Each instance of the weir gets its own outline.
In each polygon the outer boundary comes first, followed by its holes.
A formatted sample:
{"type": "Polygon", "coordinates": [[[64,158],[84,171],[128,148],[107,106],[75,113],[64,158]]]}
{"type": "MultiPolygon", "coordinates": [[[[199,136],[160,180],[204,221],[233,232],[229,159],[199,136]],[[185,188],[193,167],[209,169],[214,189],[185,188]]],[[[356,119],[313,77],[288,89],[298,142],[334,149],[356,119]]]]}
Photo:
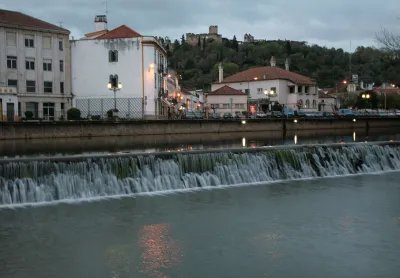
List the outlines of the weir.
{"type": "Polygon", "coordinates": [[[383,171],[400,170],[400,147],[398,142],[380,142],[378,143],[336,144],[328,145],[268,147],[262,148],[199,151],[149,154],[129,154],[105,156],[42,158],[2,160],[0,164],[0,205],[23,204],[67,200],[77,200],[101,197],[187,189],[205,187],[215,187],[240,184],[248,184],[281,180],[288,180],[357,174],[383,171]]]}

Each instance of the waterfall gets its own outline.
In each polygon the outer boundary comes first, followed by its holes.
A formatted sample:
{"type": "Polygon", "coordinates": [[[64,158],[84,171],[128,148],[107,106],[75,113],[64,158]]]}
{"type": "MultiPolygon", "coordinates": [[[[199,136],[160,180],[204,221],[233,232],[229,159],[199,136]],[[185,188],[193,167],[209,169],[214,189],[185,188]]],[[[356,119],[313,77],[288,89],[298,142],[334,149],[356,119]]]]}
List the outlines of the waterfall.
{"type": "Polygon", "coordinates": [[[155,155],[145,156],[102,158],[91,158],[77,162],[57,162],[47,161],[11,162],[0,164],[0,205],[31,203],[110,196],[206,187],[252,183],[282,180],[335,176],[394,170],[400,170],[400,147],[379,145],[358,144],[358,145],[336,147],[320,146],[291,149],[274,149],[257,152],[244,152],[234,153],[230,152],[174,154],[170,157],[159,158],[155,155]]]}

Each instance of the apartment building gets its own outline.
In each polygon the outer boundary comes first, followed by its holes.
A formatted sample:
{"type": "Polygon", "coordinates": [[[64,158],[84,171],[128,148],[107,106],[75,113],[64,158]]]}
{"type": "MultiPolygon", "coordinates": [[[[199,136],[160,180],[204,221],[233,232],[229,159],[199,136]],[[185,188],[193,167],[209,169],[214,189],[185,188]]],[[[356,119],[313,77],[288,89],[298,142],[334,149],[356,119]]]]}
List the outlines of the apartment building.
{"type": "MultiPolygon", "coordinates": [[[[16,109],[18,117],[25,117],[25,112],[30,111],[33,118],[42,118],[50,120],[63,119],[72,102],[70,86],[70,72],[69,31],[41,20],[19,12],[4,10],[0,10],[0,86],[6,87],[17,95],[18,107],[13,107],[4,103],[0,107],[6,109],[16,109]]],[[[6,115],[13,115],[9,111],[6,115]]],[[[7,98],[2,97],[2,102],[7,98]]]]}

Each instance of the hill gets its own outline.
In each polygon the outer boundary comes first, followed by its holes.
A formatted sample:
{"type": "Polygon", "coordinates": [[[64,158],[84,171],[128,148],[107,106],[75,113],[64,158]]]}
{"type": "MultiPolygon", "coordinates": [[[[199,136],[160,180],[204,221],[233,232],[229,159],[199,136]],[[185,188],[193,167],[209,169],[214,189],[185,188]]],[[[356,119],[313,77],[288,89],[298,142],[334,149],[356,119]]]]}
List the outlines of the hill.
{"type": "Polygon", "coordinates": [[[320,88],[335,86],[336,82],[350,77],[350,64],[353,74],[359,74],[359,81],[374,82],[378,85],[383,81],[391,83],[400,84],[400,64],[399,59],[393,59],[384,51],[371,47],[358,47],[352,55],[342,49],[329,48],[316,45],[310,45],[305,42],[273,41],[267,41],[239,44],[235,37],[231,40],[225,39],[220,43],[210,40],[201,40],[194,46],[186,43],[183,36],[181,41],[176,40],[171,46],[165,46],[169,53],[169,66],[181,74],[181,83],[184,88],[209,90],[209,84],[217,79],[218,73],[217,66],[219,62],[224,62],[224,75],[227,76],[252,67],[269,65],[271,56],[275,56],[278,66],[284,68],[286,56],[290,58],[290,70],[313,78],[317,81],[320,88]]]}

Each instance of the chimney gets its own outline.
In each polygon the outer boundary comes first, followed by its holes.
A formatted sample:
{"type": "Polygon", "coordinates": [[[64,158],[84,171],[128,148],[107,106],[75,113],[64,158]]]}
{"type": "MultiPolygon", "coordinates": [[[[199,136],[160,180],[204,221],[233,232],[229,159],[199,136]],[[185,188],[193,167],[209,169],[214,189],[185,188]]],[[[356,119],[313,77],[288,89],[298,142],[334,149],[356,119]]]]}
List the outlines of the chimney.
{"type": "Polygon", "coordinates": [[[290,69],[290,67],[289,58],[286,58],[285,65],[286,72],[287,71],[291,70],[290,69]]]}
{"type": "Polygon", "coordinates": [[[272,56],[270,62],[271,66],[274,67],[276,66],[276,61],[274,56],[272,56]]]}
{"type": "Polygon", "coordinates": [[[95,18],[94,23],[95,21],[95,30],[96,32],[99,31],[107,30],[107,19],[106,15],[97,15],[95,18]]]}
{"type": "Polygon", "coordinates": [[[221,62],[220,62],[218,67],[219,71],[219,83],[222,83],[223,79],[223,67],[221,62]]]}

